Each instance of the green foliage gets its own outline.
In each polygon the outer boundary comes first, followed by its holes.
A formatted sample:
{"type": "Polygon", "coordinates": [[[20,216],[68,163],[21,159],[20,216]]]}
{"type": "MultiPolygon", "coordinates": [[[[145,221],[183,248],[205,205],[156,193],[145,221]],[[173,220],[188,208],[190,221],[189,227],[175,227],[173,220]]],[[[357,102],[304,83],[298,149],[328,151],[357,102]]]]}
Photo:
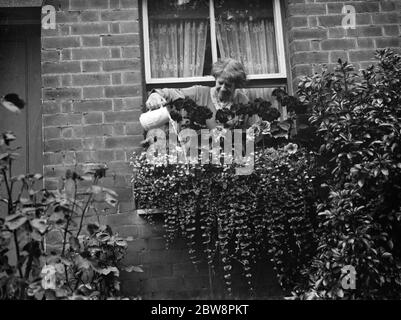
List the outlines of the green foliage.
{"type": "Polygon", "coordinates": [[[401,56],[390,50],[381,50],[376,53],[379,62],[376,66],[372,66],[358,75],[350,64],[339,60],[338,66],[334,72],[325,71],[321,74],[303,79],[300,84],[299,91],[300,99],[312,109],[310,122],[323,142],[320,148],[320,161],[325,172],[326,182],[325,186],[329,192],[329,197],[318,205],[319,217],[319,246],[310,268],[306,271],[310,274],[310,286],[308,291],[299,291],[303,297],[369,299],[400,298],[401,287],[401,240],[400,236],[401,226],[401,143],[401,56]],[[356,290],[343,290],[341,284],[344,274],[340,271],[347,265],[354,266],[356,273],[356,290]]]}
{"type": "Polygon", "coordinates": [[[0,217],[0,299],[103,299],[119,297],[119,272],[123,269],[127,271],[142,271],[137,267],[125,267],[122,262],[127,246],[126,240],[113,233],[110,227],[98,223],[86,225],[87,232],[82,234],[85,216],[94,208],[94,202],[104,201],[111,205],[116,205],[116,193],[112,190],[102,187],[98,183],[101,178],[105,176],[107,168],[97,167],[82,176],[75,172],[67,171],[63,190],[52,192],[41,188],[43,175],[33,174],[11,176],[13,161],[18,155],[10,144],[16,137],[10,132],[5,132],[0,139],[0,160],[1,186],[5,191],[5,195],[0,200],[4,205],[0,208],[6,208],[0,217]],[[54,233],[62,233],[63,242],[51,248],[45,240],[54,233]],[[81,183],[86,186],[79,187],[81,183]]]}

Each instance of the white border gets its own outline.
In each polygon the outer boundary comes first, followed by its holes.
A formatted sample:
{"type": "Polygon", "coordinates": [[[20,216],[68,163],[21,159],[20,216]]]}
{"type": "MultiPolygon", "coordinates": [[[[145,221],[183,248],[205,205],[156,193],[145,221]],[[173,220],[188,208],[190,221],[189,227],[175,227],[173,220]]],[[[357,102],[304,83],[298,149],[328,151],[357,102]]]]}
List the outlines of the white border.
{"type": "MultiPolygon", "coordinates": [[[[152,78],[151,75],[150,54],[149,37],[149,24],[148,15],[147,0],[142,0],[143,26],[144,59],[145,67],[145,79],[147,84],[168,83],[206,82],[215,80],[213,76],[173,78],[152,78]]],[[[280,4],[280,0],[273,0],[274,21],[275,25],[276,45],[279,70],[279,73],[261,74],[248,75],[248,80],[267,79],[283,79],[287,78],[286,64],[284,51],[284,39],[280,4]]],[[[217,42],[215,28],[215,21],[214,0],[209,0],[210,12],[210,26],[211,40],[212,58],[213,62],[217,62],[217,42]]]]}

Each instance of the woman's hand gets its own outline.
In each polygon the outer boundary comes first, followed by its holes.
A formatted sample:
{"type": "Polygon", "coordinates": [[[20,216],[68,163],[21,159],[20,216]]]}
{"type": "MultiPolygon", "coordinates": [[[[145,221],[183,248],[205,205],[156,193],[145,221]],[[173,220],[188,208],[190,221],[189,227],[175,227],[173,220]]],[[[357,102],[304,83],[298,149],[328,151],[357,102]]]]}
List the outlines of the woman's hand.
{"type": "Polygon", "coordinates": [[[161,107],[167,103],[166,99],[164,98],[159,94],[155,92],[149,96],[149,97],[146,102],[146,106],[148,110],[153,110],[157,109],[161,107]]]}

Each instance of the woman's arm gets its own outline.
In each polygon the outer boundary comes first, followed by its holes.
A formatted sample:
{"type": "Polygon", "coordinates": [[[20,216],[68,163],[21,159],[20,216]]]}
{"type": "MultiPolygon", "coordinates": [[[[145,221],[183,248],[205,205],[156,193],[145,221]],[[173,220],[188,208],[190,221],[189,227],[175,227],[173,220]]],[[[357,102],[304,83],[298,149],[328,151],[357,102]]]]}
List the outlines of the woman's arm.
{"type": "Polygon", "coordinates": [[[146,107],[150,110],[156,109],[169,102],[174,101],[178,99],[183,99],[187,97],[196,100],[197,92],[197,86],[192,86],[192,87],[180,89],[165,88],[161,89],[153,89],[146,102],[146,107]]]}

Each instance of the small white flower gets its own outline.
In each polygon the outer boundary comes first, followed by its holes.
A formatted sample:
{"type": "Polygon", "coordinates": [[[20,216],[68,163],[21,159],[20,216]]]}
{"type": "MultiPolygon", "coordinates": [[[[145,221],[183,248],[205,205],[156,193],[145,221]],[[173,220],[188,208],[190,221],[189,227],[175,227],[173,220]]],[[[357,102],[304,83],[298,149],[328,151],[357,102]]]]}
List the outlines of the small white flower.
{"type": "Polygon", "coordinates": [[[56,290],[56,274],[57,270],[56,270],[55,266],[51,265],[46,265],[42,268],[41,272],[42,278],[42,285],[43,289],[48,290],[46,289],[56,290]]]}

